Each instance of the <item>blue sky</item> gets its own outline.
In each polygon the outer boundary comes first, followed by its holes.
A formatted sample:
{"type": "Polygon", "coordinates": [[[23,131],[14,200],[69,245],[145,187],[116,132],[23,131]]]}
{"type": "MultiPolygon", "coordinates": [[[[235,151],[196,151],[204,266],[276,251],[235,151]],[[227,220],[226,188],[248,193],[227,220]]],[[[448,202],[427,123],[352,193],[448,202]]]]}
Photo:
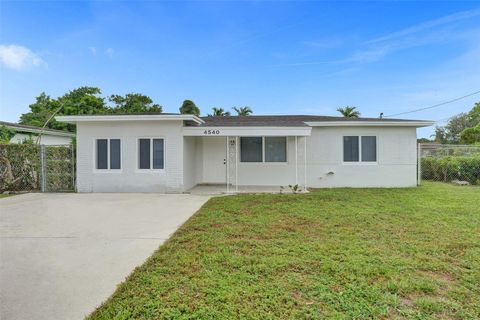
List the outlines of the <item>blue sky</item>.
{"type": "MultiPolygon", "coordinates": [[[[381,111],[388,115],[432,105],[480,90],[480,2],[394,2],[384,1],[380,2],[208,1],[170,2],[151,1],[141,2],[117,1],[85,2],[55,1],[17,2],[0,2],[0,119],[8,121],[17,121],[20,114],[28,111],[28,106],[42,90],[54,97],[79,86],[100,86],[104,95],[138,92],[149,95],[168,112],[177,112],[183,99],[193,99],[205,115],[213,107],[251,106],[255,114],[312,114],[337,115],[336,107],[348,105],[357,106],[363,116],[377,117],[381,111]]],[[[440,120],[470,109],[475,101],[480,101],[478,95],[442,107],[405,115],[405,118],[440,120]]],[[[433,129],[420,129],[419,136],[429,136],[433,129]]]]}

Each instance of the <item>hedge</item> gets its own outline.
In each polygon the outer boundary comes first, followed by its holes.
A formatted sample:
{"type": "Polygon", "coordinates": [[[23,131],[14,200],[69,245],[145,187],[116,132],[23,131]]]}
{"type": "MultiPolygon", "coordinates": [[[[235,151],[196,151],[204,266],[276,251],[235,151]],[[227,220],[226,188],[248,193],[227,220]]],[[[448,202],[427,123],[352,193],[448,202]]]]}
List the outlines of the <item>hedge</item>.
{"type": "Polygon", "coordinates": [[[421,165],[422,179],[448,182],[454,180],[468,181],[471,184],[480,185],[480,156],[445,156],[443,157],[425,157],[421,159],[421,165]]]}

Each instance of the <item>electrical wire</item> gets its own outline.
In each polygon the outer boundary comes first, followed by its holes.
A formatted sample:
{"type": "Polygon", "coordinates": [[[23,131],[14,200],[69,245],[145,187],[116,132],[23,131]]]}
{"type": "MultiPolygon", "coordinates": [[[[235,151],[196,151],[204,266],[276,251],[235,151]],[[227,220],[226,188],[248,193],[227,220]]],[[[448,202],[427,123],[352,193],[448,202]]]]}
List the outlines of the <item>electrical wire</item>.
{"type": "Polygon", "coordinates": [[[417,112],[442,106],[447,104],[455,102],[463,99],[480,93],[480,89],[479,91],[473,92],[471,93],[457,98],[444,102],[432,106],[416,109],[409,111],[399,113],[386,116],[383,117],[386,118],[402,115],[417,112]]]}

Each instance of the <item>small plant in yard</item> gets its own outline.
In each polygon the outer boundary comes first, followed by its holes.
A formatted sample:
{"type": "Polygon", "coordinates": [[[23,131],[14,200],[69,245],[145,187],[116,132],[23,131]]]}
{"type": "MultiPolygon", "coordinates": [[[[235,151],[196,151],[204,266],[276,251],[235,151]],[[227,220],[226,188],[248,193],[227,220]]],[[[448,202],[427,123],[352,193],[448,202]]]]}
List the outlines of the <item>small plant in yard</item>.
{"type": "Polygon", "coordinates": [[[288,185],[288,186],[292,192],[292,193],[296,194],[297,193],[302,192],[302,191],[301,187],[297,184],[293,185],[288,185]]]}

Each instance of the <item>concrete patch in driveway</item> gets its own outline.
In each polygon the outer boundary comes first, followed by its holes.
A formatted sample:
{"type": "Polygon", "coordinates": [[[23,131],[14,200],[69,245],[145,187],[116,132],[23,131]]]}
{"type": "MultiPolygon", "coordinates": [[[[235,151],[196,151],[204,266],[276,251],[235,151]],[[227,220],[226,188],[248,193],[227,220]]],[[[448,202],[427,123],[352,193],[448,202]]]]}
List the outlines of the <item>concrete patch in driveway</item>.
{"type": "Polygon", "coordinates": [[[139,194],[27,194],[0,199],[0,319],[81,319],[107,298],[132,270],[147,258],[182,224],[208,200],[208,196],[187,195],[139,194]]]}

